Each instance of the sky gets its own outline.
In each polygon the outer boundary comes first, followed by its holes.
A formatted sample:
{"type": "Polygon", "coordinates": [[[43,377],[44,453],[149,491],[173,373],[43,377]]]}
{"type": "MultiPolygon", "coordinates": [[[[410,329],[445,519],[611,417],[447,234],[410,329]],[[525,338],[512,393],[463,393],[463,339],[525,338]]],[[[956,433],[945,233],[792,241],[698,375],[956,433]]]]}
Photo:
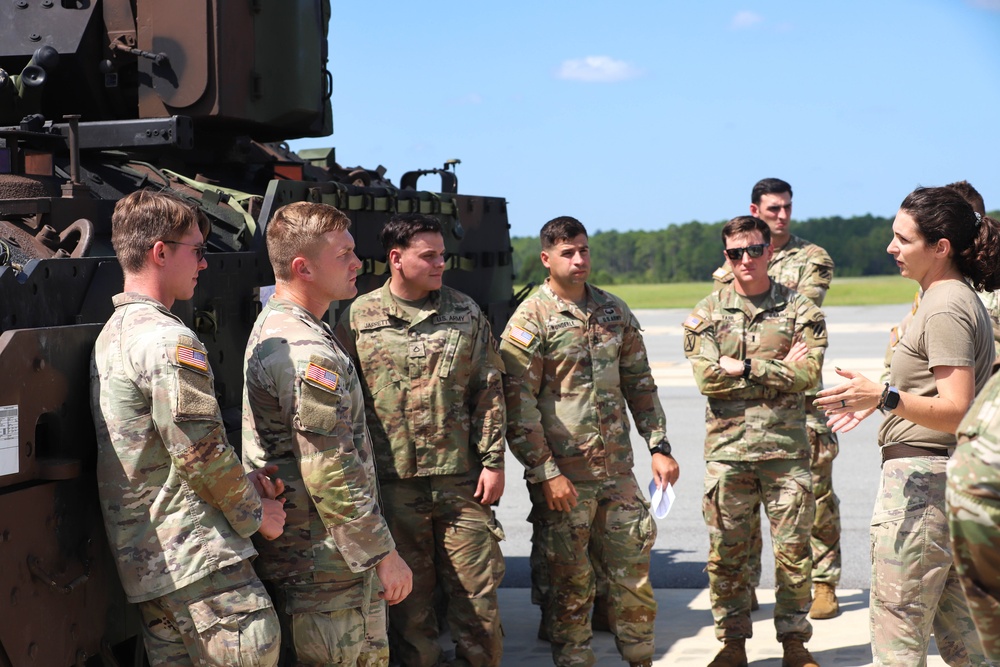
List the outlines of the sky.
{"type": "MultiPolygon", "coordinates": [[[[470,0],[413,0],[377,4],[334,2],[329,39],[334,135],[291,142],[293,148],[333,146],[341,166],[385,167],[396,186],[405,171],[437,167],[456,157],[459,193],[505,197],[513,236],[535,235],[544,222],[559,215],[577,216],[591,231],[656,229],[693,220],[715,222],[747,213],[752,185],[763,177],[780,177],[794,186],[794,219],[871,214],[890,217],[913,187],[967,179],[983,194],[988,209],[1000,209],[1000,0],[842,0],[838,2],[691,0],[544,0],[489,3],[470,0]]],[[[439,190],[437,176],[422,177],[420,189],[439,190]]]]}

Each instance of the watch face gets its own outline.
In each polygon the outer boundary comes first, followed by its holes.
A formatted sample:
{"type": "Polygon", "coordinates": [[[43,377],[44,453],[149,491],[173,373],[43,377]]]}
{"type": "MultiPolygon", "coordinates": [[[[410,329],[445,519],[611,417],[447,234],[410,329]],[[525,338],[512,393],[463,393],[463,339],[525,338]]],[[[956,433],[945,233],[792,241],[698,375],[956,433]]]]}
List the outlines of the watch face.
{"type": "Polygon", "coordinates": [[[895,409],[898,405],[899,401],[899,395],[898,391],[894,388],[890,388],[885,398],[884,407],[889,410],[895,409]]]}

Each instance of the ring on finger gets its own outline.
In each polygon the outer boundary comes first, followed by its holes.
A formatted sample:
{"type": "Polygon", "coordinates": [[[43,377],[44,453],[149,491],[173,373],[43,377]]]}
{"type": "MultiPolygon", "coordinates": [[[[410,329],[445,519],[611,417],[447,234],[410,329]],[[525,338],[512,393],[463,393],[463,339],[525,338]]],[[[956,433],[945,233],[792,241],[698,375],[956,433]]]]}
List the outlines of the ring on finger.
{"type": "Polygon", "coordinates": [[[846,400],[842,399],[841,404],[842,402],[842,408],[846,408],[846,400]]]}

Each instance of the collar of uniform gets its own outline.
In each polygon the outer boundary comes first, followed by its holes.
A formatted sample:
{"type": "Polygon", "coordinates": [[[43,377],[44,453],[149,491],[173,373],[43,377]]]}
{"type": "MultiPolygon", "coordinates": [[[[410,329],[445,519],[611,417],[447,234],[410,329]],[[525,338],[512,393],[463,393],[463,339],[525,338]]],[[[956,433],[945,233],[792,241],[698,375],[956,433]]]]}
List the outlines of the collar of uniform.
{"type": "Polygon", "coordinates": [[[791,233],[789,240],[780,250],[775,249],[770,265],[773,265],[775,261],[786,254],[797,252],[805,246],[806,242],[801,238],[791,233]]]}
{"type": "Polygon", "coordinates": [[[325,334],[329,334],[329,326],[323,321],[318,319],[308,310],[295,302],[291,300],[277,297],[272,295],[265,306],[265,310],[269,310],[291,315],[305,322],[311,327],[320,331],[325,334]]]}
{"type": "Polygon", "coordinates": [[[423,321],[431,315],[439,313],[441,307],[443,290],[434,290],[429,293],[427,302],[415,320],[410,321],[406,313],[399,305],[390,289],[391,276],[381,287],[380,295],[382,306],[385,312],[391,316],[408,323],[411,326],[423,321]]]}
{"type": "Polygon", "coordinates": [[[178,321],[182,322],[179,317],[164,306],[163,304],[149,296],[138,292],[124,292],[114,296],[112,300],[115,308],[133,304],[142,304],[150,306],[178,321]]]}
{"type": "MultiPolygon", "coordinates": [[[[752,303],[748,297],[739,294],[736,290],[734,282],[728,284],[720,290],[720,298],[723,308],[730,310],[738,310],[751,314],[752,303]]],[[[762,305],[758,312],[782,308],[787,302],[785,291],[780,284],[771,279],[767,298],[762,305]]]]}
{"type": "Polygon", "coordinates": [[[597,307],[603,305],[608,301],[600,294],[598,289],[593,287],[588,283],[585,284],[585,293],[587,297],[587,312],[582,311],[574,302],[567,301],[555,293],[550,286],[550,278],[547,277],[540,289],[548,298],[559,304],[561,311],[569,313],[584,321],[588,320],[597,307]]]}

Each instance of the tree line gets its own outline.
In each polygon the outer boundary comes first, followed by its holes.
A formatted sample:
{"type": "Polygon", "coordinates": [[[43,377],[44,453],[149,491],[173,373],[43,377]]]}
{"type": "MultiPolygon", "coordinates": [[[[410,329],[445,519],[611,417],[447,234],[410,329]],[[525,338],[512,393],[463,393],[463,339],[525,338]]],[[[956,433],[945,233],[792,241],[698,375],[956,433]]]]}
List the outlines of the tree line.
{"type": "MultiPolygon", "coordinates": [[[[708,223],[694,221],[654,231],[597,231],[589,237],[592,263],[591,281],[600,285],[633,283],[667,283],[711,280],[711,273],[723,263],[721,232],[724,222],[708,223]]],[[[840,277],[894,274],[899,270],[885,249],[891,239],[892,218],[869,216],[815,218],[791,224],[792,233],[818,244],[829,252],[834,261],[836,275],[840,277]]],[[[539,258],[540,240],[535,236],[513,238],[515,281],[520,284],[543,281],[548,274],[539,258]]]]}

